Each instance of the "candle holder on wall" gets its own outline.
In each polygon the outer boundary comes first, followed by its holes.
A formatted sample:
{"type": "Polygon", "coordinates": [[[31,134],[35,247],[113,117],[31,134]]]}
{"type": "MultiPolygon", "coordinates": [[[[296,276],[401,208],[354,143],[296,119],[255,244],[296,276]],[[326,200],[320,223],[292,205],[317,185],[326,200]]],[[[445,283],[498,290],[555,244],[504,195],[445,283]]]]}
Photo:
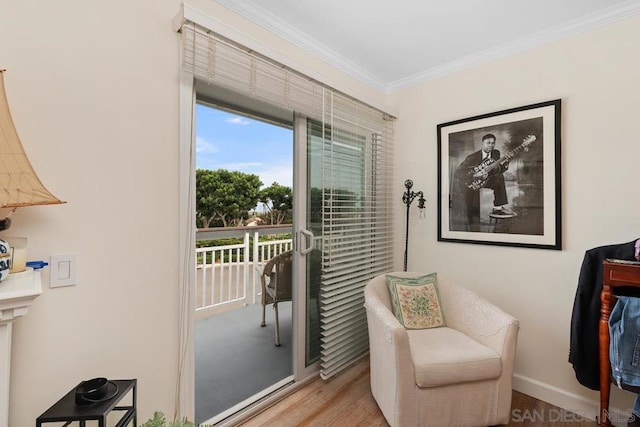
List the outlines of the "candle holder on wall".
{"type": "Polygon", "coordinates": [[[418,208],[422,210],[425,208],[425,204],[426,200],[422,191],[415,192],[411,190],[414,184],[411,179],[407,179],[404,183],[406,190],[403,195],[402,200],[406,207],[406,227],[405,240],[404,263],[404,270],[402,271],[407,271],[408,251],[409,227],[409,220],[410,206],[414,199],[418,198],[418,208]]]}

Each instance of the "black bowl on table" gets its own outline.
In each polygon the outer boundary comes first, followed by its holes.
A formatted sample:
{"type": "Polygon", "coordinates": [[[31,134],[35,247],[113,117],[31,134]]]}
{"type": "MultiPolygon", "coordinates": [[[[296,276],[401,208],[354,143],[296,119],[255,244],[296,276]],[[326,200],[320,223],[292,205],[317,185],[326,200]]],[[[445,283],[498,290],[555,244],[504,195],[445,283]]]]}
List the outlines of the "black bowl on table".
{"type": "Polygon", "coordinates": [[[109,382],[107,378],[99,377],[84,381],[75,389],[75,404],[84,404],[93,403],[97,401],[101,401],[107,394],[109,387],[109,382]]]}

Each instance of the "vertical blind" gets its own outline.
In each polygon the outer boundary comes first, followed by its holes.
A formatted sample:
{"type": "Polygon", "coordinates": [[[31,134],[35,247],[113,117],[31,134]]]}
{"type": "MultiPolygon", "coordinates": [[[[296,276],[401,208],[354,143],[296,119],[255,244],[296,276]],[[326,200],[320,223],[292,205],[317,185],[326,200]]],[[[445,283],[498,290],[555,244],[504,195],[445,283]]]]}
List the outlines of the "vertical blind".
{"type": "Polygon", "coordinates": [[[320,141],[321,171],[321,188],[315,190],[321,195],[321,224],[322,236],[318,236],[322,253],[320,295],[321,345],[321,376],[326,379],[338,373],[368,351],[368,337],[363,292],[364,285],[374,276],[392,270],[392,256],[391,177],[393,134],[393,118],[380,110],[371,107],[251,50],[239,45],[191,22],[187,21],[182,27],[183,68],[196,78],[307,116],[309,120],[309,137],[320,141]]]}

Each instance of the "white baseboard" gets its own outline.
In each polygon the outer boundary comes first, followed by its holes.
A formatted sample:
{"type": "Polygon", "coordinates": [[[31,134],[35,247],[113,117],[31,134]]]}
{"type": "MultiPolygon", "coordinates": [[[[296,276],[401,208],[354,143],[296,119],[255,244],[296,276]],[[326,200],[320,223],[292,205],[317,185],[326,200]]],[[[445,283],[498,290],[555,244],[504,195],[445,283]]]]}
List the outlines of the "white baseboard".
{"type": "MultiPolygon", "coordinates": [[[[519,374],[514,374],[512,386],[514,390],[561,408],[560,411],[528,413],[524,412],[512,413],[512,421],[571,422],[578,422],[585,419],[591,420],[595,420],[599,412],[599,401],[586,398],[581,396],[542,382],[519,374]]],[[[610,419],[615,426],[627,426],[626,422],[630,416],[628,412],[614,407],[610,407],[609,412],[610,419]]]]}

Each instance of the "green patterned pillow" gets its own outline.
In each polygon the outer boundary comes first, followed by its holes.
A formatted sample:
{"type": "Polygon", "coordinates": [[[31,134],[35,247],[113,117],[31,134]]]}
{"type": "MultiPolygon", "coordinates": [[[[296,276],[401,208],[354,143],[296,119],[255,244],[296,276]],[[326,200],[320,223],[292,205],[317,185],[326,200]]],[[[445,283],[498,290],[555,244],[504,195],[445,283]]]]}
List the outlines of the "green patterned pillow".
{"type": "Polygon", "coordinates": [[[422,329],[446,326],[444,317],[439,300],[437,284],[437,274],[433,273],[425,276],[408,278],[386,275],[386,279],[390,294],[393,312],[395,316],[404,327],[408,329],[422,329]]]}

